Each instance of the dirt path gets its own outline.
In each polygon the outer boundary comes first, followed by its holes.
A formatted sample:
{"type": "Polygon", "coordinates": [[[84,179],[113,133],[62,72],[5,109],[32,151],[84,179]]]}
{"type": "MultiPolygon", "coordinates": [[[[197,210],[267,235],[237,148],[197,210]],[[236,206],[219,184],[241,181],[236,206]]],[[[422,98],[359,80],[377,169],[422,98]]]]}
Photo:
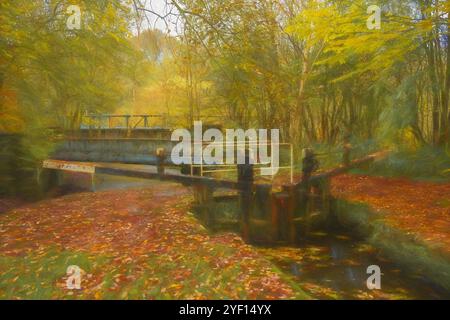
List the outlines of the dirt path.
{"type": "Polygon", "coordinates": [[[347,175],[334,178],[332,184],[332,192],[336,197],[367,204],[382,214],[386,222],[416,236],[435,247],[438,247],[450,255],[450,184],[437,184],[413,181],[406,179],[394,179],[379,177],[347,175]]]}
{"type": "Polygon", "coordinates": [[[0,217],[0,298],[29,299],[86,298],[95,299],[279,299],[307,297],[282,276],[278,270],[251,247],[244,244],[239,237],[232,234],[212,236],[189,214],[190,193],[188,189],[172,185],[164,184],[150,189],[75,194],[22,207],[0,217]],[[66,270],[69,265],[77,265],[83,270],[82,291],[66,290],[66,270]]]}

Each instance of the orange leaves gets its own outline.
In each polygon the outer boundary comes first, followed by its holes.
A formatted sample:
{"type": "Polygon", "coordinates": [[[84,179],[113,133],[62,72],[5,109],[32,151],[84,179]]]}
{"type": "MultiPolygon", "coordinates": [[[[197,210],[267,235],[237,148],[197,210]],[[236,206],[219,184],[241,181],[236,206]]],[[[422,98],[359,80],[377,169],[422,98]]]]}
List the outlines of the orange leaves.
{"type": "MultiPolygon", "coordinates": [[[[47,258],[49,250],[61,250],[54,254],[58,259],[51,262],[61,273],[52,274],[40,272],[43,277],[50,276],[59,280],[42,279],[51,284],[51,298],[126,299],[185,299],[189,298],[208,299],[278,299],[294,297],[294,291],[273,269],[273,265],[234,234],[209,235],[188,212],[191,201],[189,190],[181,187],[164,184],[156,184],[151,189],[137,190],[120,190],[97,193],[74,194],[23,207],[0,217],[0,256],[9,256],[12,268],[16,263],[16,256],[31,256],[36,263],[36,270],[47,258]],[[63,252],[80,252],[94,258],[85,259],[83,268],[90,275],[83,277],[82,292],[68,292],[63,286],[67,259],[59,259],[63,252]]],[[[32,295],[37,293],[36,288],[30,288],[32,295]]],[[[9,281],[8,286],[15,287],[14,281],[9,281]]]]}

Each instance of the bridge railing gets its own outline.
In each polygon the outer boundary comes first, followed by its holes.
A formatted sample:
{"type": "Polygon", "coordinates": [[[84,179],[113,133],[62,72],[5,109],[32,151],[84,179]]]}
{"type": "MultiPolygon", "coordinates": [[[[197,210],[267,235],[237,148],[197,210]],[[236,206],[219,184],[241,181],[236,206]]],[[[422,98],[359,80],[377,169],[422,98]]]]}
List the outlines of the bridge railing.
{"type": "Polygon", "coordinates": [[[125,129],[129,130],[150,128],[155,126],[164,127],[167,125],[167,117],[164,115],[151,114],[141,115],[127,115],[105,114],[96,115],[96,114],[84,115],[81,124],[81,129],[125,129]]]}
{"type": "MultiPolygon", "coordinates": [[[[250,142],[242,143],[229,143],[225,142],[220,144],[225,150],[229,147],[235,148],[234,152],[244,149],[246,152],[251,149],[256,153],[258,153],[258,148],[263,147],[270,147],[277,146],[278,148],[286,146],[289,151],[289,155],[288,164],[269,167],[279,172],[280,170],[289,171],[291,184],[294,182],[294,171],[295,167],[294,162],[294,146],[290,143],[280,143],[262,142],[254,143],[250,142]]],[[[239,169],[239,164],[205,164],[202,158],[200,159],[199,164],[194,164],[190,166],[190,174],[193,175],[205,176],[210,174],[231,173],[238,173],[239,169]]],[[[254,169],[268,168],[267,166],[273,164],[269,163],[260,163],[259,155],[252,155],[253,164],[252,165],[254,169]]],[[[194,143],[194,146],[201,144],[202,148],[208,145],[208,143],[194,143]]],[[[261,178],[263,175],[254,175],[261,178]]],[[[274,176],[273,174],[270,179],[273,180],[274,176]]]]}

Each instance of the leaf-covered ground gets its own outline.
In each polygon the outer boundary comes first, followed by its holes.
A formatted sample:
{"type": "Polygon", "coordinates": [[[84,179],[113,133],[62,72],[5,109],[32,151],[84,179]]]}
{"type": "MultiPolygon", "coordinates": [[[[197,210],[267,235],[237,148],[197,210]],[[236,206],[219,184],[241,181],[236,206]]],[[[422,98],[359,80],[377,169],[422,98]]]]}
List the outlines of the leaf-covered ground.
{"type": "Polygon", "coordinates": [[[72,298],[95,299],[275,299],[308,298],[295,284],[284,277],[280,271],[253,248],[244,244],[240,238],[232,234],[210,235],[189,212],[190,194],[188,189],[173,185],[162,184],[148,189],[74,194],[22,207],[0,216],[0,298],[17,299],[51,299],[72,298]],[[81,291],[66,289],[66,272],[69,265],[77,265],[83,270],[81,291]]]}
{"type": "Polygon", "coordinates": [[[366,203],[382,214],[386,222],[393,226],[412,234],[436,247],[441,248],[445,253],[450,253],[450,183],[440,184],[413,181],[406,179],[396,179],[370,176],[350,175],[343,175],[333,179],[332,186],[334,196],[352,201],[366,203]]]}
{"type": "Polygon", "coordinates": [[[0,214],[3,213],[10,211],[15,208],[19,207],[25,203],[24,201],[14,198],[3,198],[5,199],[0,198],[0,214]]]}

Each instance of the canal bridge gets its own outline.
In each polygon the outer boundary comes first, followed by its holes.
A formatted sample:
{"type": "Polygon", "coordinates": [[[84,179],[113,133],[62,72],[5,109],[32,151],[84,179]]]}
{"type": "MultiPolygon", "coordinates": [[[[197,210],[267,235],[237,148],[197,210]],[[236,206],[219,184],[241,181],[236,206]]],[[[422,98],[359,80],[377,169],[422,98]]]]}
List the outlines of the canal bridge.
{"type": "MultiPolygon", "coordinates": [[[[125,127],[114,127],[112,123],[118,116],[100,116],[101,126],[84,126],[74,135],[69,135],[59,141],[52,157],[43,162],[42,169],[60,172],[75,172],[91,176],[93,183],[96,175],[108,175],[173,182],[192,188],[194,196],[193,208],[198,218],[208,229],[218,229],[222,224],[220,220],[219,208],[225,204],[236,204],[237,217],[233,222],[234,228],[239,231],[245,241],[269,244],[280,243],[294,244],[304,237],[315,224],[325,225],[331,221],[330,217],[332,202],[330,191],[330,179],[337,175],[343,174],[354,168],[369,164],[384,158],[389,152],[380,152],[355,160],[351,160],[350,153],[351,149],[346,146],[343,150],[343,164],[326,171],[319,171],[318,164],[313,151],[305,148],[301,166],[303,170],[301,177],[294,181],[292,173],[285,183],[276,184],[255,178],[253,166],[248,164],[222,170],[227,172],[235,170],[237,174],[237,180],[207,176],[192,165],[188,168],[173,166],[167,156],[175,144],[170,140],[171,130],[163,127],[150,127],[149,122],[150,116],[138,116],[143,127],[132,126],[133,116],[122,116],[126,123],[125,127]]],[[[294,170],[291,162],[290,170],[294,170]]]]}

